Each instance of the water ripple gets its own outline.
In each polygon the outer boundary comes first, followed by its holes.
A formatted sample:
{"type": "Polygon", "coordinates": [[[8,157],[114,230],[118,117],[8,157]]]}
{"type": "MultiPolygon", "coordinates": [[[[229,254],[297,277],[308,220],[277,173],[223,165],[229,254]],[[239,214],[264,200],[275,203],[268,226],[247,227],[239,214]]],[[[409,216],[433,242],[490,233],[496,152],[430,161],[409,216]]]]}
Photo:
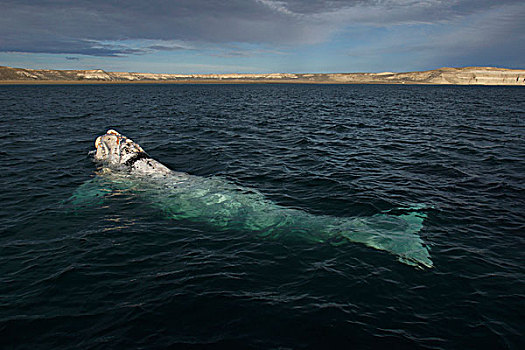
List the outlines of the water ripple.
{"type": "Polygon", "coordinates": [[[248,348],[523,348],[524,290],[525,170],[524,105],[523,88],[438,86],[176,85],[77,86],[0,86],[0,157],[2,164],[0,202],[0,348],[167,348],[171,347],[248,348]],[[237,184],[257,190],[278,204],[318,215],[362,217],[422,204],[427,218],[420,236],[430,249],[435,268],[421,271],[397,263],[393,256],[358,245],[316,244],[299,240],[262,239],[244,232],[219,230],[189,222],[172,220],[131,193],[115,192],[99,205],[72,210],[67,201],[76,188],[91,177],[95,169],[89,155],[95,136],[113,127],[141,144],[153,156],[174,169],[201,176],[222,176],[237,184]]]}

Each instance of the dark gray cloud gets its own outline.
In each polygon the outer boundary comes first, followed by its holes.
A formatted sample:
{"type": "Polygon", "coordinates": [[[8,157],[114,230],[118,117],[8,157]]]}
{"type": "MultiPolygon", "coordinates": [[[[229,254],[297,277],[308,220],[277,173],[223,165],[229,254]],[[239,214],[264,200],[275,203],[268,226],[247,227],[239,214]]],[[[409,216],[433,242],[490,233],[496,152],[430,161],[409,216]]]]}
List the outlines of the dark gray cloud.
{"type": "Polygon", "coordinates": [[[181,46],[173,45],[175,46],[157,45],[151,45],[146,47],[148,48],[148,49],[156,51],[171,51],[188,50],[188,48],[181,46]]]}
{"type": "MultiPolygon", "coordinates": [[[[96,46],[98,42],[140,39],[159,40],[177,40],[207,42],[257,42],[272,41],[280,37],[278,28],[273,27],[275,23],[284,23],[276,15],[273,10],[259,3],[243,0],[223,1],[184,0],[175,2],[163,1],[81,1],[25,1],[4,1],[1,7],[3,13],[0,17],[0,50],[7,51],[69,53],[108,56],[133,53],[123,47],[96,46]]],[[[285,33],[280,41],[292,40],[292,32],[287,39],[285,33]]]]}
{"type": "Polygon", "coordinates": [[[51,38],[47,36],[42,36],[37,41],[34,37],[11,40],[0,40],[0,51],[9,52],[41,53],[56,54],[74,54],[107,57],[119,57],[132,54],[142,54],[148,52],[146,49],[138,49],[127,47],[123,45],[107,44],[92,40],[74,39],[69,39],[51,38]]]}
{"type": "MultiPolygon", "coordinates": [[[[238,43],[264,44],[270,46],[276,46],[319,43],[329,39],[331,35],[349,26],[363,25],[380,27],[393,25],[448,22],[498,7],[513,6],[524,15],[525,7],[522,0],[503,0],[499,1],[479,0],[358,0],[354,1],[334,0],[330,1],[310,0],[206,0],[152,1],[136,0],[119,1],[113,0],[41,0],[37,1],[21,0],[0,0],[0,51],[73,54],[111,57],[145,53],[153,50],[170,51],[183,50],[195,46],[211,44],[238,43]],[[133,46],[129,42],[135,40],[155,40],[161,43],[133,46]],[[163,41],[193,43],[189,45],[164,44],[163,41]]],[[[518,30],[525,31],[523,24],[518,30]]]]}

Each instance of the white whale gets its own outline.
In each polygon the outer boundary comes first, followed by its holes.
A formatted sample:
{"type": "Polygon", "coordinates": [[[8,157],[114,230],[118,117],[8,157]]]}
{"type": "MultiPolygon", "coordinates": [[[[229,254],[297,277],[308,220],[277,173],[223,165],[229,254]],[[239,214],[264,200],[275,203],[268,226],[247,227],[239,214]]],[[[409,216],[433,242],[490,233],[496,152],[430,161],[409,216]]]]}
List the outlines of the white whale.
{"type": "Polygon", "coordinates": [[[272,202],[256,191],[241,187],[218,177],[207,178],[174,171],[150,157],[137,143],[113,130],[108,130],[106,134],[98,137],[95,142],[94,159],[102,165],[101,169],[93,179],[80,186],[72,197],[72,203],[77,206],[100,201],[103,196],[113,189],[129,191],[144,198],[173,219],[185,219],[210,225],[218,229],[231,229],[253,232],[263,237],[295,236],[317,242],[328,242],[332,244],[340,244],[348,241],[360,243],[372,248],[389,252],[397,256],[398,260],[406,264],[418,267],[433,267],[428,250],[418,234],[426,216],[419,208],[402,209],[403,215],[393,215],[386,213],[365,217],[339,217],[314,215],[303,211],[284,207],[272,202]]]}

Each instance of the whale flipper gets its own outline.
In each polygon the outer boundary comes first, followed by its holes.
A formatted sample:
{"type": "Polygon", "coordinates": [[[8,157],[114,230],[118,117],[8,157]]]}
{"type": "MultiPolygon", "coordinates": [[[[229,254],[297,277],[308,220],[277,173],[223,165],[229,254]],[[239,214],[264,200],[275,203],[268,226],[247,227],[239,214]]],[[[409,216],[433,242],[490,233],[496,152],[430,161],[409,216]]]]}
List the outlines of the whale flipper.
{"type": "Polygon", "coordinates": [[[65,203],[70,205],[73,209],[77,209],[97,206],[102,204],[108,196],[112,194],[116,190],[130,188],[132,183],[130,180],[123,177],[118,178],[110,175],[112,171],[108,169],[103,169],[90,179],[79,186],[65,203]]]}
{"type": "Polygon", "coordinates": [[[111,191],[107,187],[103,186],[103,180],[98,176],[87,181],[78,187],[68,200],[67,203],[71,205],[75,209],[86,207],[92,207],[97,206],[103,203],[106,195],[111,191]]]}

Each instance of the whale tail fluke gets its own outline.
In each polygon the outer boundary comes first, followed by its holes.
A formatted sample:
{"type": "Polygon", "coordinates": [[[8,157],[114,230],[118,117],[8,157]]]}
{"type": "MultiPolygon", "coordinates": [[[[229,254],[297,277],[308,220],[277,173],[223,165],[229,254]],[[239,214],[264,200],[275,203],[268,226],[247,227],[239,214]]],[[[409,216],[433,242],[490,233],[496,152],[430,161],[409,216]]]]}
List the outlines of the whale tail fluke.
{"type": "Polygon", "coordinates": [[[334,233],[338,233],[350,241],[361,243],[372,248],[389,252],[397,256],[399,261],[405,264],[418,267],[433,268],[433,262],[431,261],[428,247],[424,245],[423,240],[420,238],[419,233],[423,227],[423,223],[427,216],[423,210],[427,208],[421,206],[407,208],[399,208],[385,213],[379,214],[369,217],[348,219],[344,218],[338,219],[336,224],[330,227],[330,232],[334,233]],[[393,212],[402,213],[398,215],[392,215],[393,212]]]}

